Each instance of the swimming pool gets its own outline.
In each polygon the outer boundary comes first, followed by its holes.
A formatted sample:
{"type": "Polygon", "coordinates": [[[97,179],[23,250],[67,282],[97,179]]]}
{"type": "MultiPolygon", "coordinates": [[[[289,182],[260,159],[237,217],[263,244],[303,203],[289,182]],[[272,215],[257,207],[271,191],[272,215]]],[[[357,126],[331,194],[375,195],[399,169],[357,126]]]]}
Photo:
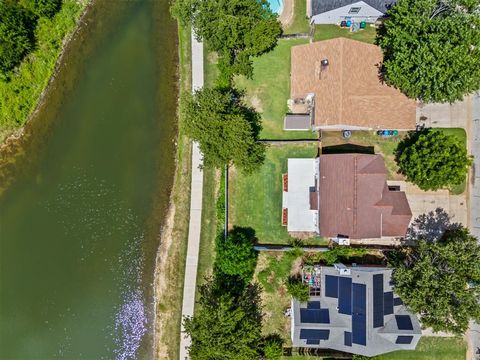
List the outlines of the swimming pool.
{"type": "Polygon", "coordinates": [[[283,8],[283,0],[267,0],[270,6],[270,9],[275,13],[279,14],[282,12],[283,8]]]}

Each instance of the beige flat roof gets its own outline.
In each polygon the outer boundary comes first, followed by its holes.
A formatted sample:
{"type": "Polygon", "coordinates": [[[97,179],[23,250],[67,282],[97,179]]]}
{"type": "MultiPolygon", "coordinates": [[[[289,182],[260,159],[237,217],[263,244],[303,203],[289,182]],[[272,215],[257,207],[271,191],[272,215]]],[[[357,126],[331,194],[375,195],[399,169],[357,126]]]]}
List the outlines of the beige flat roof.
{"type": "Polygon", "coordinates": [[[416,102],[409,99],[398,90],[381,82],[379,78],[378,67],[383,58],[381,49],[377,46],[345,38],[337,38],[304,45],[294,46],[291,50],[291,98],[305,98],[308,93],[315,93],[315,104],[314,125],[320,127],[336,126],[340,125],[373,129],[414,129],[416,124],[416,102]],[[329,65],[322,67],[321,63],[322,59],[328,59],[329,65]]]}

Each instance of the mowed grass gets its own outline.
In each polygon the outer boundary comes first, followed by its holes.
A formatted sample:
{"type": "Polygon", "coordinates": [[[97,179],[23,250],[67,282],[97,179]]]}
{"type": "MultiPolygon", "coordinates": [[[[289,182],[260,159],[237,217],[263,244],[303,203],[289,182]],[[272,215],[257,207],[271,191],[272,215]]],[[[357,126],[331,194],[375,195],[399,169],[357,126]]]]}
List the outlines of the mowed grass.
{"type": "Polygon", "coordinates": [[[348,29],[332,24],[324,24],[315,26],[314,41],[319,41],[342,37],[364,42],[372,44],[375,42],[376,34],[376,28],[371,26],[368,23],[366,28],[356,32],[352,32],[348,29]]]}
{"type": "MultiPolygon", "coordinates": [[[[229,224],[254,228],[259,243],[278,244],[287,244],[292,240],[285,227],[281,225],[282,217],[282,174],[287,172],[287,158],[314,158],[317,154],[317,144],[283,144],[282,145],[270,146],[267,150],[266,160],[260,170],[251,175],[247,175],[234,169],[230,170],[229,193],[229,224]]],[[[306,241],[310,243],[321,243],[319,238],[306,241]]]]}
{"type": "Polygon", "coordinates": [[[416,350],[412,351],[398,351],[391,353],[382,355],[374,358],[376,360],[464,360],[466,355],[466,344],[463,339],[459,338],[427,337],[422,337],[417,346],[416,350]]]}
{"type": "Polygon", "coordinates": [[[252,80],[242,76],[236,77],[235,82],[238,88],[246,91],[246,99],[249,104],[254,107],[261,113],[263,122],[263,129],[261,133],[261,138],[266,139],[283,139],[316,138],[317,133],[309,131],[283,131],[284,117],[288,110],[287,101],[290,95],[291,46],[294,46],[308,43],[308,39],[299,39],[289,40],[281,39],[274,50],[253,60],[254,71],[252,80]]]}
{"type": "Polygon", "coordinates": [[[291,23],[284,31],[285,34],[308,33],[310,29],[309,21],[306,15],[306,0],[294,0],[294,11],[293,18],[291,23]]]}

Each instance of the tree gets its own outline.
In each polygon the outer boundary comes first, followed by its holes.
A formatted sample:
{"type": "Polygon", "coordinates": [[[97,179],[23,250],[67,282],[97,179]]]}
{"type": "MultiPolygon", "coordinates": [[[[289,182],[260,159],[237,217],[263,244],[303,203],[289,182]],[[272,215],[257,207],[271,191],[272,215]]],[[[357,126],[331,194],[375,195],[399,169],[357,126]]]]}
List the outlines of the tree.
{"type": "Polygon", "coordinates": [[[310,296],[309,291],[309,286],[303,282],[301,278],[296,276],[291,276],[287,279],[286,284],[287,290],[290,295],[294,298],[301,302],[305,302],[308,301],[310,296]]]}
{"type": "Polygon", "coordinates": [[[225,240],[222,234],[218,236],[216,246],[216,251],[215,266],[220,273],[230,275],[238,275],[241,279],[247,283],[252,279],[257,260],[257,253],[254,249],[254,233],[249,229],[235,227],[229,233],[225,240]]]}
{"type": "Polygon", "coordinates": [[[35,20],[33,14],[13,1],[0,1],[0,73],[4,76],[22,61],[25,55],[29,53],[34,48],[34,38],[35,20]]]}
{"type": "Polygon", "coordinates": [[[429,241],[420,238],[416,247],[403,249],[401,258],[394,263],[393,277],[395,284],[395,290],[409,308],[420,315],[420,320],[424,326],[431,327],[435,331],[445,331],[457,334],[463,334],[468,327],[469,320],[474,319],[480,320],[480,288],[471,285],[480,283],[480,246],[477,239],[469,234],[468,230],[463,227],[451,230],[447,230],[439,241],[429,241]]]}
{"type": "Polygon", "coordinates": [[[50,18],[54,16],[60,9],[62,5],[62,0],[21,0],[21,2],[26,8],[30,10],[38,16],[41,17],[45,17],[50,18]]]}
{"type": "Polygon", "coordinates": [[[282,32],[281,26],[277,19],[277,15],[271,11],[266,0],[231,0],[227,1],[213,0],[175,0],[172,6],[172,12],[182,24],[191,24],[195,30],[197,38],[204,41],[208,49],[218,53],[221,72],[229,77],[235,74],[242,74],[250,77],[253,72],[251,59],[272,50],[276,46],[278,37],[282,32]]]}
{"type": "Polygon", "coordinates": [[[183,101],[184,107],[183,112],[185,116],[185,131],[191,138],[197,141],[204,156],[205,163],[221,168],[228,164],[233,164],[247,172],[251,172],[259,167],[263,163],[265,156],[265,145],[258,142],[259,133],[261,129],[260,116],[254,109],[245,105],[242,101],[242,94],[232,89],[213,89],[206,88],[196,91],[193,96],[188,94],[183,101]]]}
{"type": "Polygon", "coordinates": [[[245,360],[257,359],[260,355],[262,336],[261,332],[262,326],[262,319],[260,293],[258,286],[254,285],[248,285],[239,296],[234,296],[224,289],[218,288],[212,278],[200,287],[200,298],[198,302],[198,307],[194,316],[185,318],[184,322],[185,332],[190,335],[192,342],[188,352],[192,360],[232,359],[245,360]]]}
{"type": "Polygon", "coordinates": [[[464,96],[480,88],[480,31],[479,0],[399,0],[387,13],[387,18],[377,37],[377,42],[382,48],[384,55],[382,70],[382,76],[388,84],[395,86],[411,98],[429,102],[450,102],[461,100],[464,96]]]}
{"type": "Polygon", "coordinates": [[[413,133],[399,144],[397,151],[397,162],[401,172],[406,176],[407,180],[417,185],[423,190],[435,190],[460,184],[465,181],[469,166],[472,164],[472,158],[468,156],[465,148],[455,136],[451,135],[446,135],[440,131],[435,131],[428,129],[422,131],[413,133]]]}
{"type": "Polygon", "coordinates": [[[268,360],[278,360],[282,359],[283,355],[283,345],[284,341],[279,334],[274,333],[269,335],[264,338],[262,346],[263,359],[268,360]]]}

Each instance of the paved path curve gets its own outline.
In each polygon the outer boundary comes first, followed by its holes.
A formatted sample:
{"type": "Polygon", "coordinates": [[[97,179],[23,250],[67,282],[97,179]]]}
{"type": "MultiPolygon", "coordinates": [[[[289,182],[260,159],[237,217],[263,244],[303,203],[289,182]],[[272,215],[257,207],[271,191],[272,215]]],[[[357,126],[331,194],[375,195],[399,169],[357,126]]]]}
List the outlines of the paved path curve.
{"type": "MultiPolygon", "coordinates": [[[[188,238],[186,265],[185,272],[182,311],[182,319],[186,316],[192,316],[194,311],[196,284],[199,250],[201,226],[202,199],[203,195],[203,173],[200,168],[203,163],[202,156],[198,146],[198,143],[194,142],[192,148],[191,193],[190,214],[188,238]]],[[[203,58],[203,43],[196,41],[192,30],[192,90],[194,91],[203,87],[204,81],[203,58]]],[[[182,324],[181,332],[180,351],[180,360],[189,359],[187,348],[190,346],[191,342],[190,338],[185,336],[184,329],[182,324]]]]}

